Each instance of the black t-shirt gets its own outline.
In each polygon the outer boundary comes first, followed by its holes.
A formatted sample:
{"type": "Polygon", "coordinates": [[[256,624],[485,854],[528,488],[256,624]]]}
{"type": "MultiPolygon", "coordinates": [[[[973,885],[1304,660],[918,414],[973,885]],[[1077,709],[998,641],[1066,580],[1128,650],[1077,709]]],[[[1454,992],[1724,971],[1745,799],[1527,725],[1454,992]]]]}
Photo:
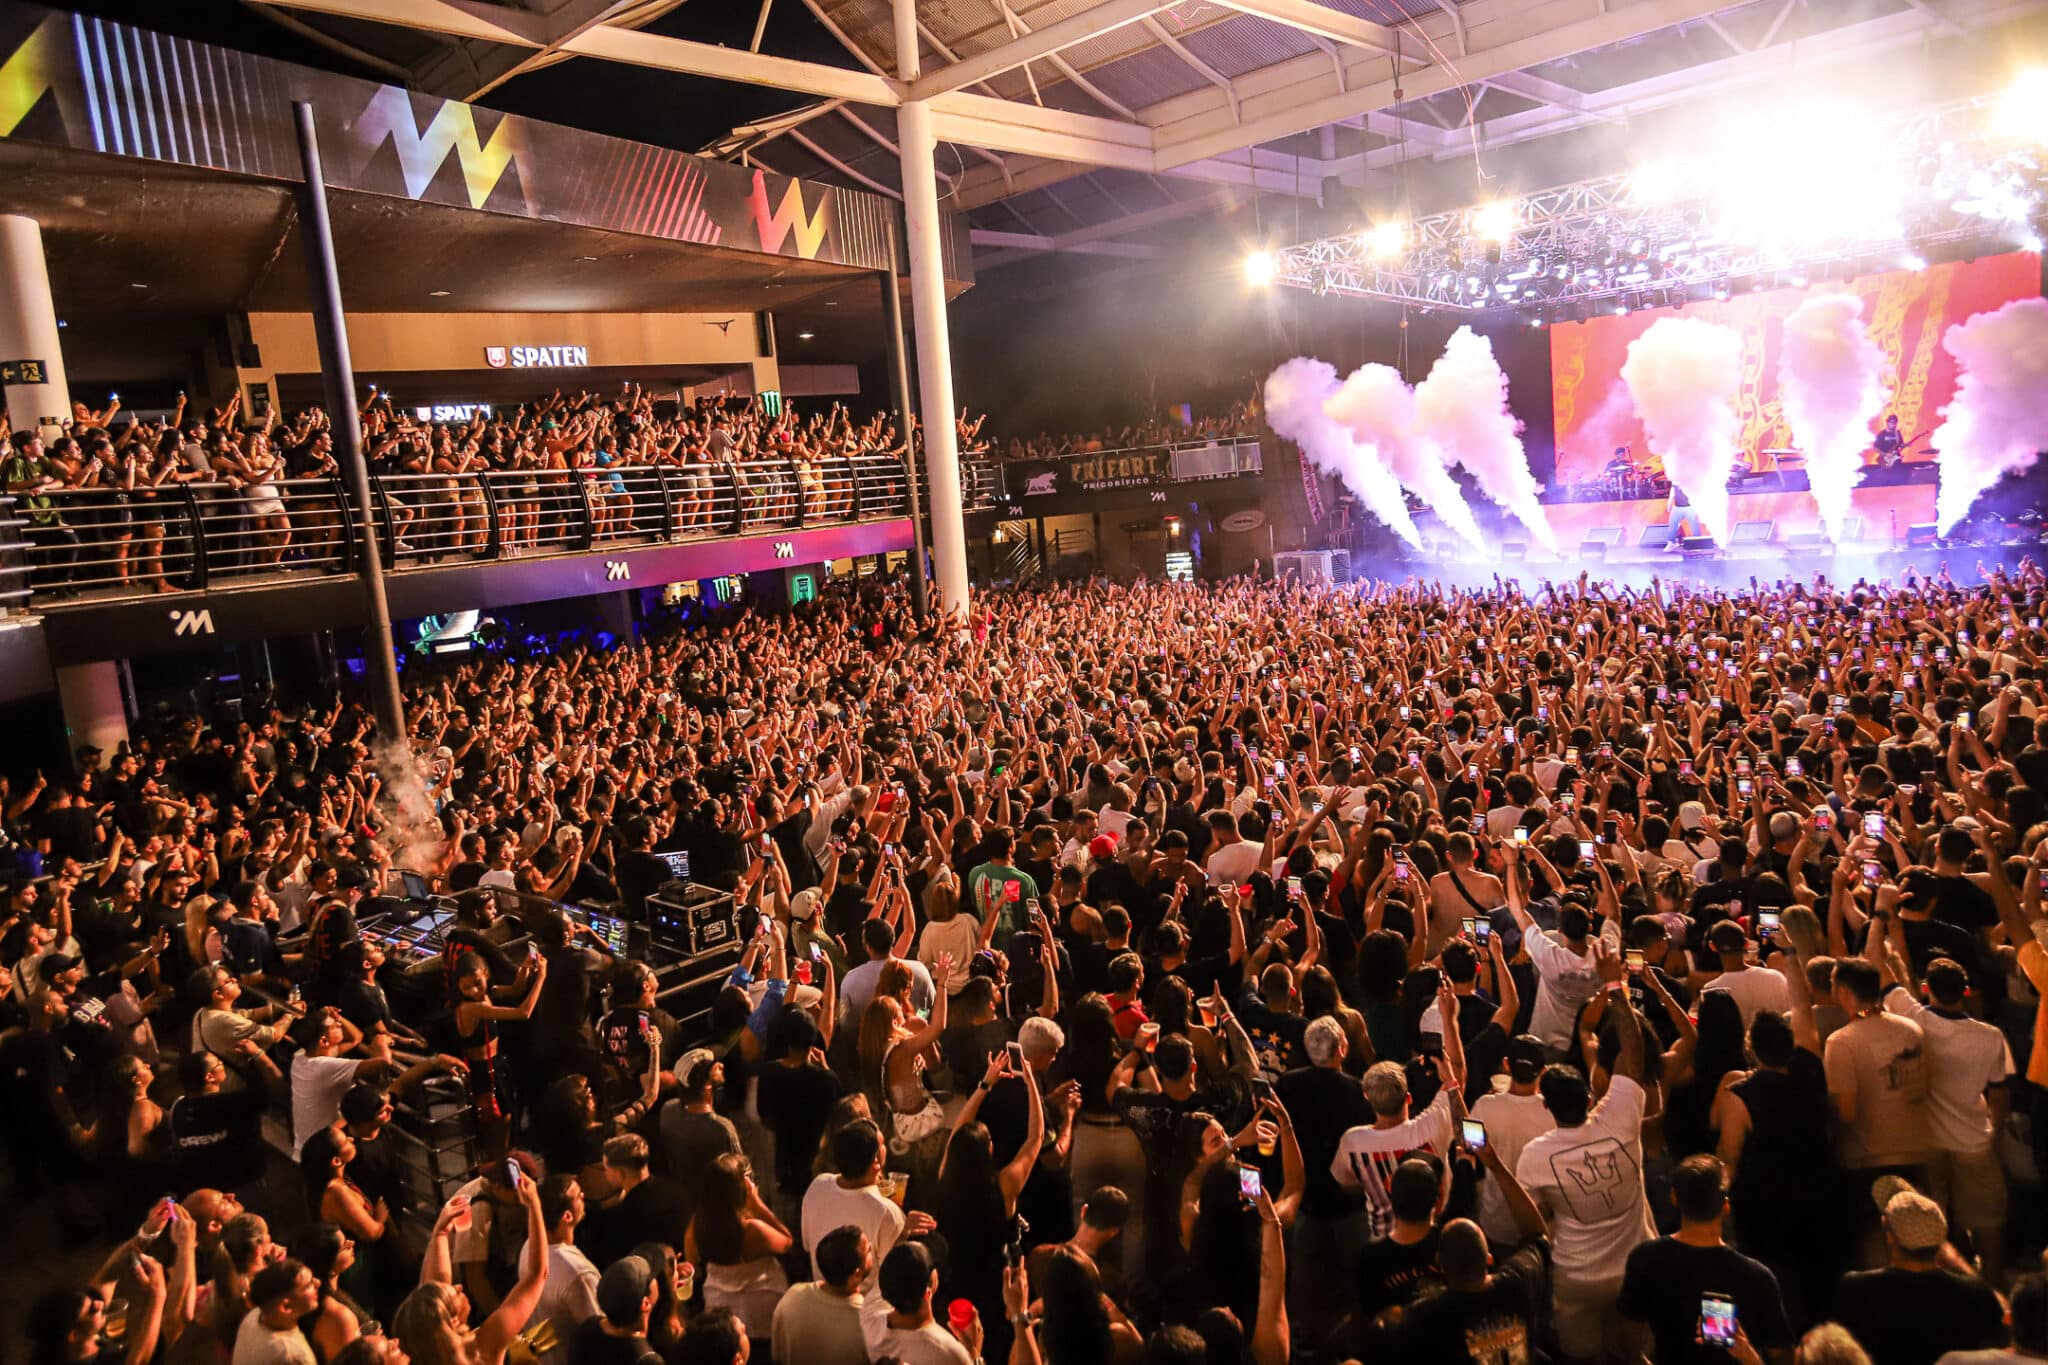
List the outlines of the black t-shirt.
{"type": "Polygon", "coordinates": [[[1421,1240],[1406,1245],[1390,1237],[1371,1239],[1359,1251],[1355,1282],[1357,1322],[1369,1325],[1387,1309],[1408,1306],[1426,1285],[1436,1279],[1435,1266],[1439,1234],[1433,1226],[1421,1240]]]}
{"type": "Polygon", "coordinates": [[[349,1022],[366,1033],[380,1025],[389,1031],[396,1023],[383,987],[374,982],[361,978],[343,980],[335,989],[332,1002],[349,1022]]]}
{"type": "Polygon", "coordinates": [[[642,1335],[618,1336],[606,1332],[600,1318],[594,1317],[578,1324],[568,1344],[568,1365],[660,1365],[661,1358],[642,1335]]]}
{"type": "Polygon", "coordinates": [[[1252,1044],[1255,1069],[1262,1078],[1273,1082],[1303,1061],[1302,1043],[1309,1021],[1299,1015],[1282,1013],[1271,1010],[1258,995],[1255,984],[1247,982],[1241,990],[1237,1004],[1239,1018],[1252,1044]]]}
{"type": "Polygon", "coordinates": [[[1487,1287],[1468,1293],[1434,1287],[1421,1294],[1392,1329],[1373,1335],[1378,1348],[1362,1358],[1429,1362],[1433,1365],[1528,1365],[1539,1358],[1535,1328],[1549,1299],[1547,1245],[1539,1240],[1495,1262],[1487,1287]]]}
{"type": "Polygon", "coordinates": [[[375,1138],[353,1137],[357,1153],[348,1165],[348,1179],[361,1190],[365,1198],[373,1203],[381,1198],[395,1205],[400,1193],[400,1154],[387,1126],[375,1138]]]}
{"type": "Polygon", "coordinates": [[[255,1089],[186,1095],[173,1103],[166,1116],[173,1159],[178,1163],[186,1189],[204,1186],[234,1190],[262,1173],[265,1152],[258,1129],[265,1097],[255,1089]]]}
{"type": "Polygon", "coordinates": [[[1889,1267],[1847,1274],[1839,1283],[1834,1304],[1834,1318],[1848,1328],[1869,1354],[1874,1365],[1930,1365],[1948,1351],[1993,1348],[2007,1341],[2002,1306],[1996,1294],[1980,1280],[1943,1269],[1920,1271],[1889,1267]]]}
{"type": "Polygon", "coordinates": [[[1968,930],[1988,929],[1999,922],[1996,904],[1990,895],[1963,876],[1943,876],[1937,878],[1934,912],[1935,918],[1968,930]]]}
{"type": "Polygon", "coordinates": [[[775,1159],[778,1186],[785,1194],[800,1195],[810,1183],[812,1162],[818,1150],[831,1107],[844,1091],[834,1072],[809,1062],[796,1068],[775,1064],[763,1066],[755,1078],[755,1105],[762,1122],[776,1138],[775,1159]]]}
{"type": "Polygon", "coordinates": [[[594,1264],[607,1266],[646,1241],[677,1245],[692,1215],[692,1201],[681,1185],[665,1176],[649,1176],[594,1220],[593,1235],[585,1240],[585,1250],[594,1264]]]}
{"type": "MultiPolygon", "coordinates": [[[[614,878],[628,918],[643,921],[649,917],[645,907],[645,896],[676,876],[667,862],[651,853],[638,850],[629,850],[619,855],[614,870],[614,878]]],[[[696,865],[693,857],[693,873],[696,865]]]]}
{"type": "Polygon", "coordinates": [[[1656,1341],[1655,1358],[1660,1365],[1728,1365],[1726,1349],[1698,1343],[1702,1296],[1710,1293],[1729,1298],[1735,1303],[1738,1323],[1760,1353],[1791,1345],[1793,1338],[1775,1276],[1763,1264],[1726,1246],[1698,1247],[1665,1237],[1638,1245],[1629,1256],[1617,1309],[1624,1317],[1648,1325],[1656,1341]]]}
{"type": "Polygon", "coordinates": [[[1344,1192],[1329,1171],[1344,1131],[1373,1121],[1358,1079],[1335,1068],[1308,1066],[1286,1072],[1274,1083],[1275,1091],[1292,1118],[1306,1169],[1306,1186],[1301,1206],[1302,1212],[1322,1217],[1339,1218],[1355,1210],[1358,1201],[1344,1192]]]}

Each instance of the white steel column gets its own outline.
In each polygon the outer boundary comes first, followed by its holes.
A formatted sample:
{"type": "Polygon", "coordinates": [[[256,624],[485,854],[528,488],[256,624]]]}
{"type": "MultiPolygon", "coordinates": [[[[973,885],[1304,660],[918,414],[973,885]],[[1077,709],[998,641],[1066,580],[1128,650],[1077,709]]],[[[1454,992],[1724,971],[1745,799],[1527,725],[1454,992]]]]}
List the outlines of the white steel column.
{"type": "MultiPolygon", "coordinates": [[[[941,238],[934,156],[936,147],[931,111],[926,101],[909,101],[897,108],[907,252],[911,274],[912,316],[920,391],[933,559],[940,611],[964,614],[970,603],[941,238]]],[[[908,83],[919,76],[918,37],[915,24],[915,0],[894,0],[899,77],[908,83]]]]}
{"type": "Polygon", "coordinates": [[[37,360],[44,365],[41,383],[8,383],[3,394],[10,426],[16,431],[41,429],[45,440],[54,440],[63,433],[56,423],[71,419],[71,405],[39,222],[24,216],[0,215],[0,361],[37,360]]]}

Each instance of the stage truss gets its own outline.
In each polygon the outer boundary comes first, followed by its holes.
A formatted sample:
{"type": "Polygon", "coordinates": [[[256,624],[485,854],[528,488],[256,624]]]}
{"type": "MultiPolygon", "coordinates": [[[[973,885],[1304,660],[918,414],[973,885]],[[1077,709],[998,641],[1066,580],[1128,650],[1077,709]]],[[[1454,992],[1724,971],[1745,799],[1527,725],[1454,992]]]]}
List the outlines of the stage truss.
{"type": "Polygon", "coordinates": [[[1916,112],[1897,121],[1897,173],[1907,180],[1899,196],[1898,230],[1876,239],[1858,227],[1795,243],[1747,240],[1721,226],[1709,200],[1668,165],[1644,171],[1606,175],[1484,205],[1322,238],[1271,253],[1271,283],[1327,294],[1388,300],[1457,312],[1520,311],[1536,322],[1583,319],[1597,312],[1670,305],[1737,292],[1923,265],[1927,259],[2040,247],[2039,233],[2048,184],[2042,149],[2002,135],[1995,129],[1995,98],[1989,96],[1916,112]]]}

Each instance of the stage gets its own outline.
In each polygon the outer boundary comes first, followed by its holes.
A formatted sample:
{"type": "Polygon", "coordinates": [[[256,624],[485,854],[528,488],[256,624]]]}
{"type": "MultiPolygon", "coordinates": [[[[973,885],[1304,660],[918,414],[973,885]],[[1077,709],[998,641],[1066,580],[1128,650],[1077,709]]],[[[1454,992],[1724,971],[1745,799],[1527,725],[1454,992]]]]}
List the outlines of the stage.
{"type": "Polygon", "coordinates": [[[1487,529],[1499,539],[1483,553],[1455,537],[1432,513],[1415,517],[1425,541],[1424,558],[1450,562],[1516,562],[1563,565],[1663,565],[1706,556],[1735,561],[1765,561],[1797,555],[1879,556],[1908,549],[1911,529],[1934,522],[1937,486],[1930,480],[1857,487],[1840,542],[1830,542],[1822,532],[1816,502],[1803,486],[1787,489],[1769,474],[1750,483],[1756,491],[1731,493],[1728,542],[1720,545],[1700,538],[1683,545],[1677,533],[1680,521],[1697,523],[1695,515],[1665,498],[1545,504],[1544,511],[1556,538],[1557,552],[1548,551],[1516,520],[1504,516],[1487,529]]]}

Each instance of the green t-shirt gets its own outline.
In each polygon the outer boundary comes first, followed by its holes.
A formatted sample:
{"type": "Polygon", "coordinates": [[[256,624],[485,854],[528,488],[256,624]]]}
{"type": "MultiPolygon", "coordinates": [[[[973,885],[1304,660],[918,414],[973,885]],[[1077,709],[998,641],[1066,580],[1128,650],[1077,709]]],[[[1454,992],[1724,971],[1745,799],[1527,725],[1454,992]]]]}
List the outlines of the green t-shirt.
{"type": "Polygon", "coordinates": [[[988,862],[977,866],[970,872],[967,883],[969,897],[978,920],[985,920],[991,909],[998,915],[997,926],[992,942],[998,947],[1004,947],[1019,925],[1023,903],[1041,896],[1039,889],[1030,875],[1006,863],[988,862]]]}

